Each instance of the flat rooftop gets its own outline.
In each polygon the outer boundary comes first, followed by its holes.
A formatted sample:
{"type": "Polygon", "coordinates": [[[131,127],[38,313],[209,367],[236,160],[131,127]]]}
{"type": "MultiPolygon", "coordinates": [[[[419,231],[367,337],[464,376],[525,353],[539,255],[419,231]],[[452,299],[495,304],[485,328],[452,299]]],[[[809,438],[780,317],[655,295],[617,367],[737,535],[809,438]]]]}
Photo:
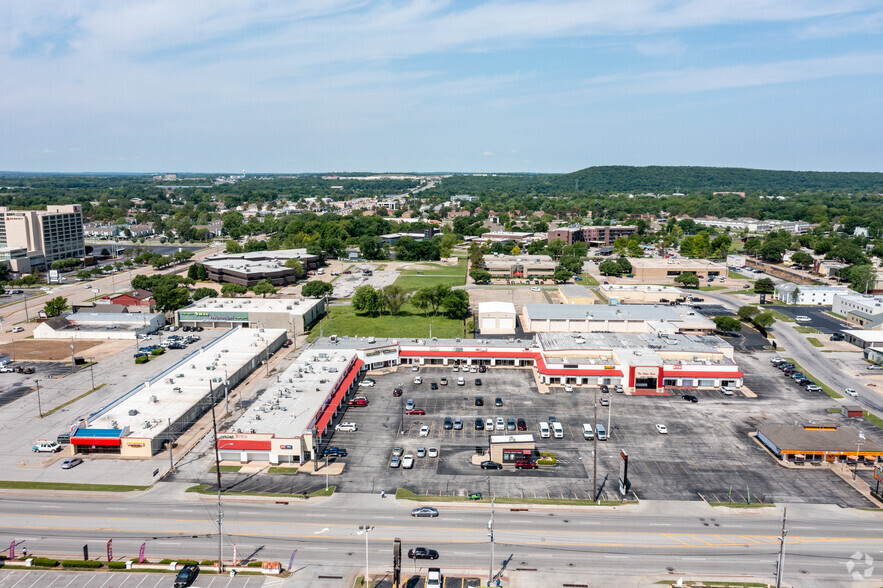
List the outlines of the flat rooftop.
{"type": "Polygon", "coordinates": [[[488,313],[507,313],[516,314],[515,306],[512,302],[492,301],[480,302],[478,306],[479,314],[488,313]]]}
{"type": "Polygon", "coordinates": [[[558,287],[568,297],[594,297],[589,289],[584,286],[577,284],[565,284],[558,287]]]}
{"type": "Polygon", "coordinates": [[[602,320],[621,321],[632,321],[705,322],[709,321],[705,317],[689,308],[676,306],[647,304],[627,305],[572,305],[550,304],[524,304],[524,312],[532,319],[602,320]]]}
{"type": "Polygon", "coordinates": [[[210,385],[222,388],[226,372],[233,373],[256,357],[260,357],[271,342],[287,332],[283,329],[265,329],[237,328],[191,353],[149,383],[136,388],[89,419],[89,429],[121,429],[129,427],[127,437],[150,438],[167,430],[169,418],[174,423],[209,393],[210,385]]]}
{"type": "Polygon", "coordinates": [[[541,333],[536,336],[541,348],[546,351],[563,350],[592,350],[629,349],[661,351],[678,351],[690,353],[720,353],[721,349],[728,349],[733,347],[723,339],[714,335],[692,335],[674,334],[659,336],[655,334],[629,333],[582,333],[578,334],[556,333],[541,333]]]}
{"type": "Polygon", "coordinates": [[[674,258],[628,258],[633,267],[656,268],[662,268],[671,267],[675,268],[682,267],[700,267],[713,269],[717,269],[722,271],[726,269],[726,264],[700,259],[674,258]]]}
{"type": "Polygon", "coordinates": [[[274,384],[264,391],[227,432],[242,433],[267,433],[279,438],[296,438],[308,433],[325,404],[335,390],[337,383],[344,378],[348,366],[357,356],[356,349],[333,348],[315,344],[303,351],[297,359],[277,380],[274,384]]]}
{"type": "Polygon", "coordinates": [[[315,306],[323,302],[321,298],[213,298],[207,297],[200,300],[187,307],[180,309],[182,311],[240,311],[244,312],[285,313],[297,315],[303,315],[315,306]]]}
{"type": "MultiPolygon", "coordinates": [[[[761,425],[757,430],[773,443],[780,451],[833,451],[850,453],[854,455],[859,441],[859,431],[851,428],[830,428],[808,429],[803,426],[783,425],[761,425]]],[[[861,452],[883,452],[883,447],[867,438],[861,445],[861,452]]]]}
{"type": "Polygon", "coordinates": [[[604,284],[600,286],[601,290],[612,292],[637,292],[660,293],[669,293],[673,295],[678,295],[682,294],[681,290],[673,286],[653,285],[631,284],[604,284]]]}

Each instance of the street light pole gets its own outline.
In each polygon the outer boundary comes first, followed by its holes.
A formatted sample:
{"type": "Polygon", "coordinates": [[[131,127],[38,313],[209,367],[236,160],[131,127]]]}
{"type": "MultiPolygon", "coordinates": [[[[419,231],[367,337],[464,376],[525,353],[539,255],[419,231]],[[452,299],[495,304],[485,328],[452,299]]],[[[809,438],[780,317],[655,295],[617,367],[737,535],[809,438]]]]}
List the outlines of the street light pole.
{"type": "Polygon", "coordinates": [[[40,394],[40,388],[39,384],[40,380],[39,379],[35,379],[34,381],[37,387],[37,391],[38,407],[39,415],[42,419],[43,413],[42,415],[42,410],[40,394]]]}
{"type": "Polygon", "coordinates": [[[783,575],[784,553],[785,538],[787,533],[786,529],[787,507],[785,507],[783,511],[783,519],[781,536],[777,538],[780,542],[780,549],[776,572],[776,588],[781,588],[781,580],[783,575]]]}
{"type": "Polygon", "coordinates": [[[363,585],[367,588],[369,580],[369,560],[368,533],[375,527],[367,525],[360,525],[358,534],[365,534],[365,546],[366,564],[364,581],[363,585]]]}
{"type": "Polygon", "coordinates": [[[598,490],[597,489],[597,429],[597,388],[594,388],[594,397],[593,401],[594,415],[594,424],[595,430],[593,436],[593,491],[592,500],[594,501],[597,497],[598,490]]]}
{"type": "Polygon", "coordinates": [[[490,539],[490,560],[489,565],[488,586],[490,586],[493,580],[494,554],[494,548],[495,544],[494,539],[494,510],[495,498],[492,498],[491,505],[491,517],[488,523],[488,535],[490,539]]]}
{"type": "Polygon", "coordinates": [[[862,431],[859,431],[857,443],[856,462],[855,461],[853,481],[855,481],[857,477],[857,471],[858,465],[860,458],[860,446],[865,442],[865,437],[862,431]]]}
{"type": "Polygon", "coordinates": [[[90,363],[90,371],[92,387],[91,388],[94,392],[95,388],[94,377],[94,357],[89,357],[90,363]]]}

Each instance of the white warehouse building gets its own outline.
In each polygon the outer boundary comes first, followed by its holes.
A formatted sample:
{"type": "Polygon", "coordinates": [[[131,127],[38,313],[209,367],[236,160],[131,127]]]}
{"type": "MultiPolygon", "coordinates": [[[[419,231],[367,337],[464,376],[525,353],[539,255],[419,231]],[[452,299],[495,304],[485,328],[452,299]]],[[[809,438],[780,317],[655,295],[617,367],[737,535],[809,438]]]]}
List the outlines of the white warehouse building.
{"type": "Polygon", "coordinates": [[[801,305],[833,305],[835,295],[842,295],[849,292],[848,287],[844,286],[822,285],[800,285],[788,282],[775,285],[774,299],[786,304],[801,305]]]}
{"type": "Polygon", "coordinates": [[[483,302],[479,303],[479,328],[481,333],[486,335],[499,334],[515,334],[516,330],[516,312],[514,304],[510,302],[495,302],[483,302]]]}

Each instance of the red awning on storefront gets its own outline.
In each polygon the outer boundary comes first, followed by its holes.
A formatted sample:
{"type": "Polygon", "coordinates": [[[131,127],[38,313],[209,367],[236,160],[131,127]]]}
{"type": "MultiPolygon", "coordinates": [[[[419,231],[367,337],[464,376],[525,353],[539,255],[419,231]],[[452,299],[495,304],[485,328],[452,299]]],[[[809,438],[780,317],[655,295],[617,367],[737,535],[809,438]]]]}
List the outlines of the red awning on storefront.
{"type": "Polygon", "coordinates": [[[270,450],[271,446],[271,442],[269,439],[265,440],[233,439],[218,440],[218,450],[240,450],[244,451],[251,450],[270,450]]]}
{"type": "Polygon", "coordinates": [[[363,364],[363,360],[357,359],[356,360],[349,372],[344,379],[330,401],[324,408],[317,422],[317,430],[321,433],[331,420],[335,411],[336,411],[363,364]]]}
{"type": "Polygon", "coordinates": [[[679,377],[686,378],[697,378],[720,379],[736,379],[743,378],[744,374],[740,371],[732,372],[731,371],[725,372],[695,371],[673,370],[665,370],[662,377],[667,378],[675,378],[679,377]]]}

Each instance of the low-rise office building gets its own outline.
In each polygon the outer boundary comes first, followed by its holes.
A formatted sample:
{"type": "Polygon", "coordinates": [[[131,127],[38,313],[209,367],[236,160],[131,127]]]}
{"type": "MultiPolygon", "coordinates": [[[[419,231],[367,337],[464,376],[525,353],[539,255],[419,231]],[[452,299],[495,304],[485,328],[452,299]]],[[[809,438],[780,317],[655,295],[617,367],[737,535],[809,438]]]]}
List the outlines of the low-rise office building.
{"type": "Polygon", "coordinates": [[[694,273],[701,281],[710,278],[727,277],[727,267],[723,264],[701,259],[673,258],[662,259],[658,258],[629,258],[634,278],[644,283],[661,283],[674,282],[675,278],[685,273],[694,273]]]}
{"type": "Polygon", "coordinates": [[[704,334],[713,332],[715,328],[714,322],[691,308],[683,306],[655,305],[572,305],[526,304],[522,314],[522,327],[525,332],[546,333],[646,333],[667,334],[671,333],[704,334]]]}
{"type": "Polygon", "coordinates": [[[883,351],[883,331],[879,330],[855,330],[849,329],[841,331],[845,341],[854,345],[862,349],[875,349],[883,351]]]}
{"type": "Polygon", "coordinates": [[[484,266],[493,278],[523,278],[527,279],[551,277],[558,264],[548,255],[484,255],[484,266]]]}
{"type": "Polygon", "coordinates": [[[500,242],[504,243],[510,241],[518,243],[528,243],[533,241],[546,239],[546,234],[542,233],[503,231],[494,231],[482,234],[479,240],[486,242],[500,242]]]}
{"type": "Polygon", "coordinates": [[[584,286],[577,284],[563,284],[558,286],[558,292],[564,304],[592,305],[598,302],[597,298],[593,295],[589,289],[584,286]]]}
{"type": "Polygon", "coordinates": [[[509,302],[483,302],[479,303],[478,322],[479,331],[484,335],[496,335],[515,334],[517,317],[514,304],[509,302]]]}
{"type": "Polygon", "coordinates": [[[34,330],[34,339],[135,339],[140,335],[157,332],[165,324],[164,315],[159,313],[129,313],[125,312],[115,313],[86,312],[82,311],[48,319],[37,326],[34,330]]]}
{"type": "Polygon", "coordinates": [[[832,305],[836,295],[842,295],[846,294],[850,291],[848,287],[844,286],[826,285],[800,285],[789,282],[776,284],[774,295],[775,299],[786,304],[797,305],[832,305]]]}
{"type": "Polygon", "coordinates": [[[843,294],[838,294],[833,297],[832,312],[842,316],[848,320],[861,326],[866,329],[880,329],[883,324],[883,296],[877,295],[864,295],[848,291],[843,294]]]}
{"type": "Polygon", "coordinates": [[[215,404],[223,402],[229,391],[248,376],[281,347],[287,335],[282,329],[234,329],[212,342],[189,354],[163,373],[149,381],[140,384],[77,425],[71,433],[71,443],[76,453],[104,453],[132,457],[148,458],[161,451],[183,434],[215,404]]]}
{"type": "Polygon", "coordinates": [[[205,259],[201,264],[205,267],[208,279],[220,283],[233,283],[248,287],[251,287],[262,281],[266,280],[277,286],[294,283],[296,280],[293,269],[286,267],[285,263],[290,260],[298,260],[307,271],[319,268],[324,262],[321,256],[311,255],[304,249],[291,249],[289,250],[261,251],[238,254],[222,254],[205,259]]]}
{"type": "Polygon", "coordinates": [[[576,242],[583,242],[587,243],[591,246],[611,246],[617,238],[630,236],[638,231],[638,226],[592,226],[572,225],[565,227],[559,227],[548,231],[547,238],[550,242],[555,239],[561,239],[567,245],[571,245],[576,242]]]}
{"type": "Polygon", "coordinates": [[[209,328],[230,328],[237,326],[285,329],[290,334],[301,334],[325,313],[325,298],[230,298],[204,298],[188,306],[176,311],[176,323],[180,326],[199,326],[209,328]]]}
{"type": "Polygon", "coordinates": [[[668,286],[636,284],[604,284],[599,287],[598,291],[608,304],[614,305],[619,304],[666,304],[684,296],[683,292],[676,287],[668,286]]]}

